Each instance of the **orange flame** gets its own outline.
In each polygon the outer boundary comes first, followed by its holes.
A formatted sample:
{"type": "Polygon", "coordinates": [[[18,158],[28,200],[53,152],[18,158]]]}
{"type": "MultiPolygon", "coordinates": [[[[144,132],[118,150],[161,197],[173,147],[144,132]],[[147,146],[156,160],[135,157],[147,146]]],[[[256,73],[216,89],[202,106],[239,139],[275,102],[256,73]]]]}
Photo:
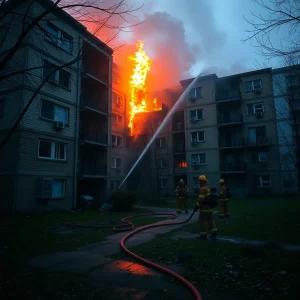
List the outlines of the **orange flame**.
{"type": "Polygon", "coordinates": [[[147,55],[143,48],[144,46],[143,42],[139,41],[137,45],[138,50],[135,52],[134,56],[129,56],[129,58],[133,63],[133,74],[131,75],[129,84],[130,86],[130,95],[129,122],[128,126],[132,135],[133,131],[133,121],[136,113],[154,111],[161,110],[158,107],[156,98],[151,102],[147,98],[147,92],[148,90],[146,84],[147,76],[150,70],[151,64],[152,63],[150,59],[147,55]]]}

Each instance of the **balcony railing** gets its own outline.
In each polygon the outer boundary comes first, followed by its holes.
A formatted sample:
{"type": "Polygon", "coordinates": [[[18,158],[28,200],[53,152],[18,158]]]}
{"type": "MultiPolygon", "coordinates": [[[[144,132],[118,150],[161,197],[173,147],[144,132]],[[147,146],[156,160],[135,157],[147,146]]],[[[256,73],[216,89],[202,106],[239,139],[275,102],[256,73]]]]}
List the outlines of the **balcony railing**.
{"type": "Polygon", "coordinates": [[[84,141],[96,143],[103,144],[107,144],[107,134],[101,132],[91,131],[85,131],[79,133],[79,139],[80,141],[84,141]]]}
{"type": "Polygon", "coordinates": [[[223,113],[219,115],[218,120],[218,124],[220,125],[224,125],[233,124],[242,123],[243,121],[243,117],[241,113],[239,112],[230,112],[228,113],[223,113]]]}
{"type": "Polygon", "coordinates": [[[252,138],[248,138],[247,141],[247,146],[250,147],[251,147],[268,146],[269,144],[269,140],[267,136],[259,136],[261,137],[257,137],[253,139],[252,138]]]}
{"type": "Polygon", "coordinates": [[[81,165],[80,169],[83,176],[106,176],[107,174],[107,166],[103,164],[103,165],[95,163],[83,163],[79,164],[81,165]]]}
{"type": "Polygon", "coordinates": [[[187,167],[175,167],[174,170],[174,174],[186,174],[187,172],[187,167]]]}
{"type": "Polygon", "coordinates": [[[216,99],[218,101],[224,101],[231,100],[240,99],[240,92],[237,90],[227,90],[229,91],[224,91],[220,92],[217,94],[216,99]]]}
{"type": "Polygon", "coordinates": [[[239,172],[245,172],[246,170],[246,164],[237,162],[239,163],[225,163],[220,165],[220,168],[221,172],[229,172],[227,173],[234,172],[232,173],[239,172]]]}
{"type": "Polygon", "coordinates": [[[81,107],[85,107],[93,109],[106,114],[108,113],[108,104],[106,103],[100,98],[96,100],[88,97],[84,98],[82,98],[81,103],[81,107]]]}
{"type": "Polygon", "coordinates": [[[220,139],[219,143],[219,147],[222,148],[228,148],[243,147],[245,146],[245,142],[243,138],[241,137],[239,138],[233,138],[230,140],[220,139]]]}

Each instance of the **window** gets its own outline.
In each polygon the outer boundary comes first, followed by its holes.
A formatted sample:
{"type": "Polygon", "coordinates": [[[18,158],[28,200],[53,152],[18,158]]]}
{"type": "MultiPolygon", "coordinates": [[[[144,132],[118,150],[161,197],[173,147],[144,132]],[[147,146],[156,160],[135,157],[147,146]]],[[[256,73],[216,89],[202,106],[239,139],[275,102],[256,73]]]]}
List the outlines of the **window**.
{"type": "Polygon", "coordinates": [[[119,76],[117,72],[113,71],[112,74],[112,78],[113,82],[118,83],[119,83],[119,76]]]}
{"type": "Polygon", "coordinates": [[[253,177],[253,186],[256,187],[271,187],[271,182],[270,175],[258,175],[253,177]]]}
{"type": "Polygon", "coordinates": [[[46,31],[46,35],[45,39],[50,42],[58,46],[62,49],[69,53],[73,52],[72,51],[72,47],[73,43],[72,37],[63,31],[59,29],[54,25],[52,23],[48,22],[47,24],[46,31]]]}
{"type": "Polygon", "coordinates": [[[111,168],[118,169],[122,168],[121,167],[121,158],[112,157],[111,168]]]}
{"type": "Polygon", "coordinates": [[[262,88],[261,80],[259,79],[260,80],[246,81],[245,84],[245,92],[248,92],[253,91],[257,89],[262,88]]]}
{"type": "Polygon", "coordinates": [[[62,86],[69,89],[70,87],[70,77],[72,75],[68,72],[62,69],[58,70],[56,65],[46,60],[44,60],[43,77],[44,78],[48,78],[49,81],[53,82],[62,86]],[[50,76],[49,78],[47,77],[50,76]]]}
{"type": "Polygon", "coordinates": [[[122,121],[122,116],[117,114],[112,114],[112,123],[116,125],[121,125],[122,121]]]}
{"type": "Polygon", "coordinates": [[[65,195],[65,180],[52,179],[52,198],[63,198],[65,195]]]}
{"type": "Polygon", "coordinates": [[[162,147],[160,148],[165,147],[167,146],[167,138],[165,137],[161,137],[163,138],[157,138],[156,141],[156,147],[162,147]]]}
{"type": "Polygon", "coordinates": [[[4,99],[0,99],[0,119],[4,118],[4,99]]]}
{"type": "Polygon", "coordinates": [[[198,88],[194,88],[190,90],[189,94],[190,98],[198,98],[202,97],[202,88],[200,87],[196,87],[198,88]]]}
{"type": "Polygon", "coordinates": [[[122,103],[122,97],[115,93],[112,93],[112,102],[118,105],[121,105],[122,103]]]}
{"type": "Polygon", "coordinates": [[[168,180],[165,178],[159,180],[160,184],[160,188],[165,189],[163,188],[168,188],[168,180]]]}
{"type": "Polygon", "coordinates": [[[120,136],[112,135],[112,145],[117,147],[121,147],[122,138],[120,136]]]}
{"type": "Polygon", "coordinates": [[[190,113],[190,119],[193,120],[203,120],[203,109],[199,109],[197,110],[191,110],[190,113]]]}
{"type": "Polygon", "coordinates": [[[121,183],[119,180],[111,180],[111,184],[110,187],[111,185],[111,190],[112,190],[116,191],[119,187],[121,183]]]}
{"type": "Polygon", "coordinates": [[[194,165],[198,164],[199,165],[203,165],[207,163],[206,158],[206,154],[204,153],[200,153],[202,154],[193,154],[192,157],[192,164],[194,165]]]}
{"type": "Polygon", "coordinates": [[[250,103],[252,104],[247,104],[247,115],[252,115],[256,113],[261,112],[263,113],[264,111],[264,107],[263,103],[250,103]]]}
{"type": "Polygon", "coordinates": [[[200,185],[198,177],[193,177],[193,188],[198,188],[196,189],[200,188],[200,185]]]}
{"type": "Polygon", "coordinates": [[[49,141],[45,140],[40,140],[39,142],[39,146],[38,157],[44,159],[48,159],[66,161],[67,157],[67,144],[56,142],[49,141]]]}
{"type": "Polygon", "coordinates": [[[248,128],[248,140],[249,144],[254,145],[263,144],[266,140],[266,127],[264,126],[261,126],[257,127],[252,127],[248,128]]]}
{"type": "Polygon", "coordinates": [[[168,167],[167,166],[166,160],[163,158],[159,159],[157,159],[157,168],[160,169],[168,167]]]}
{"type": "Polygon", "coordinates": [[[251,154],[251,162],[267,162],[268,160],[268,152],[266,151],[252,151],[251,154]]]}
{"type": "Polygon", "coordinates": [[[46,119],[54,121],[58,121],[62,122],[67,125],[69,124],[69,109],[55,104],[51,102],[46,100],[42,100],[41,111],[41,117],[46,119]]]}
{"type": "Polygon", "coordinates": [[[197,132],[192,132],[191,135],[191,142],[204,142],[205,140],[205,133],[204,131],[201,131],[197,132]]]}

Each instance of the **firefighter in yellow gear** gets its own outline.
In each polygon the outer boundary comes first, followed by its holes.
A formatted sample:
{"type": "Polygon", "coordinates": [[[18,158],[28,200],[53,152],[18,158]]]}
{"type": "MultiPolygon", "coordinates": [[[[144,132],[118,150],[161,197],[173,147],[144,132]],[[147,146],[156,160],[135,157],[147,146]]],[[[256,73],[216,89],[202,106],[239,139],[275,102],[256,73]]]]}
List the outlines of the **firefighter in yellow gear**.
{"type": "Polygon", "coordinates": [[[187,202],[188,189],[186,185],[184,184],[184,180],[182,179],[180,179],[179,183],[176,188],[175,193],[176,191],[176,196],[178,200],[177,201],[177,213],[181,213],[182,205],[183,203],[185,210],[185,212],[188,213],[187,202]]]}
{"type": "Polygon", "coordinates": [[[220,183],[219,203],[219,205],[220,213],[219,218],[228,218],[230,215],[228,207],[228,189],[227,187],[224,179],[220,179],[219,183],[220,183]]]}
{"type": "Polygon", "coordinates": [[[200,191],[197,203],[195,208],[194,211],[196,211],[200,208],[199,218],[200,232],[200,236],[197,238],[207,240],[207,237],[206,222],[208,226],[211,233],[210,238],[212,238],[216,237],[218,233],[217,230],[216,225],[213,219],[213,209],[210,205],[211,191],[210,186],[209,186],[207,181],[208,181],[205,175],[200,175],[202,176],[199,176],[200,187],[200,191]]]}

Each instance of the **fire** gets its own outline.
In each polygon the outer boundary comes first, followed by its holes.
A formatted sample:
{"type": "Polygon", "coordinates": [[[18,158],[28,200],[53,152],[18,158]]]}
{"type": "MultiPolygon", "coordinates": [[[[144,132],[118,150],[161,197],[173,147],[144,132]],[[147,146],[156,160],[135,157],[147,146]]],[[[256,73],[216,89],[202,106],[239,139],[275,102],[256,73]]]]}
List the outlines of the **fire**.
{"type": "Polygon", "coordinates": [[[147,99],[147,92],[148,90],[146,85],[147,77],[152,63],[150,59],[147,55],[143,48],[144,46],[143,42],[139,41],[137,45],[138,50],[135,52],[134,56],[129,56],[129,58],[133,63],[133,72],[130,78],[129,84],[130,88],[129,118],[129,122],[128,126],[130,129],[131,134],[133,134],[133,121],[136,113],[155,111],[159,110],[157,101],[156,97],[152,102],[147,99]]]}

